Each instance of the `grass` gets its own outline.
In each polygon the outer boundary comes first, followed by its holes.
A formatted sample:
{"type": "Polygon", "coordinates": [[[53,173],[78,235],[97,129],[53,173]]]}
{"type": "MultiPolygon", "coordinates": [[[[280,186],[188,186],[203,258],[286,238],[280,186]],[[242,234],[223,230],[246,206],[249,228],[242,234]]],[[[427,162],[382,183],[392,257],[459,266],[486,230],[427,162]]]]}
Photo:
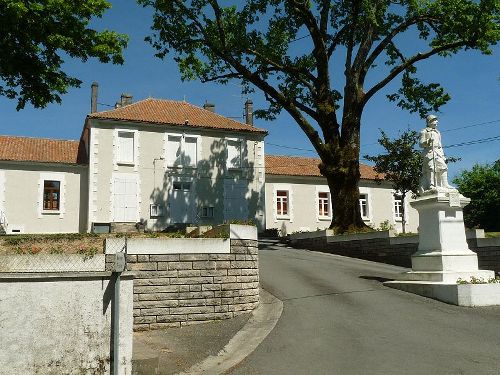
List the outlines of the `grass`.
{"type": "Polygon", "coordinates": [[[485,237],[488,238],[495,238],[500,237],[500,232],[485,232],[485,237]]]}

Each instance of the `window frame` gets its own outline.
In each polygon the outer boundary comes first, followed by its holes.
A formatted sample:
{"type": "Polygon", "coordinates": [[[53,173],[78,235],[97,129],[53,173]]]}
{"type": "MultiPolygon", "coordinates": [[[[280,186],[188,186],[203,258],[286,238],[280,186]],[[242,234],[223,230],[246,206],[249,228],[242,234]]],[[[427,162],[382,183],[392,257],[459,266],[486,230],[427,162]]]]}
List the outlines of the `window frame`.
{"type": "Polygon", "coordinates": [[[215,217],[215,208],[212,206],[202,206],[200,209],[200,218],[208,218],[210,219],[215,217]]]}
{"type": "Polygon", "coordinates": [[[276,197],[275,204],[276,214],[277,218],[289,218],[290,216],[290,194],[289,190],[281,189],[276,189],[276,197]],[[284,213],[283,207],[283,203],[287,204],[286,205],[286,210],[284,213]],[[279,193],[284,191],[285,195],[280,197],[279,193]],[[279,208],[278,208],[281,203],[281,212],[279,208]]]}
{"type": "Polygon", "coordinates": [[[363,220],[370,220],[370,214],[369,195],[368,193],[361,193],[360,191],[359,195],[359,199],[360,213],[363,220]],[[366,206],[366,215],[364,215],[363,210],[363,201],[364,203],[365,208],[366,206]]]}
{"type": "MultiPolygon", "coordinates": [[[[59,213],[61,210],[61,181],[56,179],[45,179],[44,177],[43,181],[42,194],[42,212],[47,213],[59,213]],[[49,193],[51,197],[52,195],[54,190],[57,191],[57,208],[47,208],[46,205],[47,200],[46,199],[46,193],[48,188],[46,186],[47,183],[57,183],[58,185],[57,189],[55,190],[54,188],[50,188],[49,193]]],[[[49,199],[48,201],[52,207],[54,201],[53,199],[49,199]]]]}
{"type": "Polygon", "coordinates": [[[153,218],[164,217],[165,215],[165,208],[163,205],[155,204],[150,204],[150,217],[153,218]]]}
{"type": "Polygon", "coordinates": [[[331,193],[328,191],[318,189],[316,192],[316,203],[317,215],[319,220],[331,220],[332,216],[331,193]],[[326,199],[327,211],[326,209],[326,214],[324,214],[324,207],[325,201],[326,199]],[[326,197],[320,197],[320,194],[326,194],[326,197]],[[321,212],[321,207],[323,204],[323,215],[321,212]]]}
{"type": "Polygon", "coordinates": [[[393,217],[395,222],[402,222],[403,220],[403,206],[405,203],[402,198],[401,194],[395,193],[392,194],[393,198],[393,217]]]}

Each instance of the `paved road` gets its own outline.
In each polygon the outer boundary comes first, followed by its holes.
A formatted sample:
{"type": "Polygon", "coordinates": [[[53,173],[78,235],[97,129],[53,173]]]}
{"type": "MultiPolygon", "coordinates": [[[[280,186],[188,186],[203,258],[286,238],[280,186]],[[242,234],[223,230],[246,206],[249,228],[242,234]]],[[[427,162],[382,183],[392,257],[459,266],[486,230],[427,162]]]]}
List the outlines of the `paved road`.
{"type": "Polygon", "coordinates": [[[393,278],[404,269],[387,265],[301,250],[270,246],[260,251],[260,269],[262,286],[284,302],[283,314],[275,328],[256,350],[240,364],[227,373],[232,375],[273,374],[347,374],[373,375],[448,374],[500,375],[500,307],[466,308],[449,305],[419,296],[384,287],[380,281],[385,278],[393,278]]]}

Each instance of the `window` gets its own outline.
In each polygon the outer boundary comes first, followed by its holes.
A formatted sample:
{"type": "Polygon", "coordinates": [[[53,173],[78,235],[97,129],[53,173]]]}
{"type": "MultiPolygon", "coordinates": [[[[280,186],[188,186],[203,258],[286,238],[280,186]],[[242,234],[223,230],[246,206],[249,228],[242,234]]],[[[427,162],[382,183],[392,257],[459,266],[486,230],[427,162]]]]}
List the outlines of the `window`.
{"type": "Polygon", "coordinates": [[[230,169],[236,169],[241,168],[241,141],[237,140],[227,140],[227,168],[230,169]]]}
{"type": "Polygon", "coordinates": [[[124,132],[120,131],[118,134],[118,157],[117,162],[120,164],[134,164],[134,132],[124,132]]]}
{"type": "Polygon", "coordinates": [[[173,183],[173,190],[182,191],[189,191],[191,188],[191,182],[187,182],[175,181],[173,183]]]}
{"type": "Polygon", "coordinates": [[[164,216],[164,207],[160,205],[155,204],[151,204],[150,207],[150,217],[160,217],[164,216]]]}
{"type": "Polygon", "coordinates": [[[394,218],[397,220],[402,220],[403,216],[403,203],[402,196],[398,194],[394,194],[394,218]]]}
{"type": "Polygon", "coordinates": [[[362,218],[367,219],[369,218],[368,196],[368,194],[360,194],[359,199],[360,209],[362,218]]]}
{"type": "Polygon", "coordinates": [[[330,194],[327,192],[318,192],[318,213],[319,217],[330,217],[330,194]]]}
{"type": "Polygon", "coordinates": [[[276,204],[277,216],[284,216],[288,215],[288,191],[284,190],[278,190],[276,193],[276,204]]]}
{"type": "Polygon", "coordinates": [[[178,135],[169,135],[167,141],[167,167],[196,167],[197,163],[197,159],[198,141],[197,137],[184,136],[178,135]]]}
{"type": "Polygon", "coordinates": [[[205,207],[205,206],[201,208],[201,214],[200,216],[204,218],[213,218],[214,216],[214,207],[205,207]]]}
{"type": "Polygon", "coordinates": [[[60,181],[48,180],[44,180],[43,201],[43,210],[50,211],[59,211],[60,207],[60,181]]]}

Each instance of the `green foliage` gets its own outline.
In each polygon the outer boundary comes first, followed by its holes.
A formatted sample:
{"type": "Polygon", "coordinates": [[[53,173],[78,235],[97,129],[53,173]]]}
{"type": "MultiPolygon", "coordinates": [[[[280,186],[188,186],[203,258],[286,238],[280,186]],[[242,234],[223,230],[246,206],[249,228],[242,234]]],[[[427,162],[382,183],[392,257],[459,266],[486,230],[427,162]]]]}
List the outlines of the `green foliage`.
{"type": "Polygon", "coordinates": [[[64,62],[62,54],[85,61],[90,57],[94,57],[105,63],[110,62],[117,64],[123,63],[122,50],[127,45],[127,36],[109,30],[97,31],[89,27],[90,20],[94,17],[101,17],[105,10],[112,6],[105,0],[85,0],[81,1],[51,0],[36,1],[30,0],[0,0],[0,73],[0,95],[18,100],[17,110],[23,109],[28,101],[36,108],[43,107],[52,102],[61,102],[61,95],[67,92],[69,87],[79,87],[81,81],[65,73],[62,69],[64,62]]]}
{"type": "Polygon", "coordinates": [[[458,278],[456,283],[460,285],[475,284],[491,284],[500,283],[500,277],[495,277],[484,280],[486,279],[479,277],[471,276],[469,280],[458,278]]]}
{"type": "MultiPolygon", "coordinates": [[[[364,155],[366,159],[375,163],[374,170],[383,175],[383,180],[389,181],[391,182],[393,189],[403,194],[410,192],[417,194],[418,192],[422,161],[420,153],[417,148],[419,136],[417,132],[412,130],[408,130],[404,132],[397,138],[391,140],[383,130],[381,130],[381,136],[377,142],[386,150],[383,154],[376,156],[364,155]]],[[[382,179],[378,178],[379,184],[382,179]]]]}
{"type": "Polygon", "coordinates": [[[70,241],[78,241],[85,238],[89,237],[93,238],[99,236],[91,233],[58,233],[56,234],[24,234],[3,236],[3,241],[7,244],[12,246],[19,245],[26,243],[43,243],[54,242],[63,240],[70,241]]]}
{"type": "Polygon", "coordinates": [[[471,199],[471,203],[464,208],[464,221],[466,226],[470,228],[481,228],[489,232],[500,231],[500,160],[498,160],[492,165],[487,164],[483,165],[475,164],[470,171],[462,171],[459,176],[453,180],[461,194],[471,199]]]}
{"type": "MultiPolygon", "coordinates": [[[[365,155],[365,158],[375,163],[374,170],[383,175],[383,179],[391,182],[393,189],[398,192],[403,202],[404,202],[408,192],[412,192],[415,196],[418,192],[422,160],[420,152],[415,148],[418,144],[419,136],[417,132],[412,130],[408,130],[402,133],[399,138],[393,140],[389,139],[385,132],[381,129],[381,137],[378,141],[380,145],[384,147],[386,153],[376,156],[365,155]]],[[[402,225],[403,233],[406,233],[405,204],[401,206],[402,212],[402,225]]],[[[378,178],[376,182],[380,183],[382,179],[378,178]]]]}
{"type": "Polygon", "coordinates": [[[380,223],[379,228],[378,226],[377,231],[389,231],[394,229],[394,226],[391,224],[390,224],[389,220],[384,220],[384,221],[380,223]]]}

